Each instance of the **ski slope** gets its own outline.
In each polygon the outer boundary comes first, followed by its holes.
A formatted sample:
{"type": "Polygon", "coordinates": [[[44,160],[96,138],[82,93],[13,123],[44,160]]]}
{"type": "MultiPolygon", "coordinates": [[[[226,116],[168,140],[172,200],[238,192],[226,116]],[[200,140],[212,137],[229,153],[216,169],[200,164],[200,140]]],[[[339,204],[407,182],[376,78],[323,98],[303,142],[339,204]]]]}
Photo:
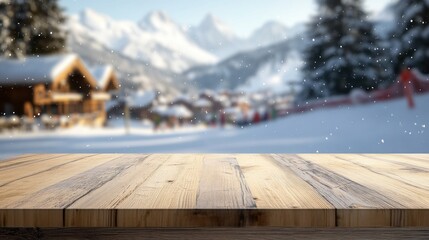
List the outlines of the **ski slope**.
{"type": "Polygon", "coordinates": [[[416,97],[417,108],[413,110],[407,109],[405,99],[399,99],[394,101],[368,105],[355,106],[337,109],[326,109],[292,116],[269,123],[243,129],[231,128],[222,129],[188,128],[167,132],[153,133],[151,129],[143,125],[133,125],[128,136],[120,126],[106,129],[83,129],[79,128],[52,132],[38,132],[29,134],[17,133],[3,133],[0,137],[0,158],[5,158],[19,154],[32,153],[202,153],[351,153],[429,153],[429,94],[416,97]]]}

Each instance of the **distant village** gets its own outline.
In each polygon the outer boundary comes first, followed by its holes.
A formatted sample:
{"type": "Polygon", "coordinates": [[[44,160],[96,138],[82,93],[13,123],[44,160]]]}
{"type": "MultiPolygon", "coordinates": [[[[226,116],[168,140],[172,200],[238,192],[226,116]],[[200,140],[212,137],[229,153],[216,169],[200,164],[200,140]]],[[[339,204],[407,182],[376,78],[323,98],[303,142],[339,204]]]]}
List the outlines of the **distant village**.
{"type": "Polygon", "coordinates": [[[167,95],[155,89],[143,90],[127,93],[121,90],[121,84],[112,66],[88,66],[76,54],[62,54],[33,57],[28,57],[21,59],[0,59],[0,68],[2,72],[0,79],[0,130],[23,130],[67,128],[79,125],[98,127],[108,126],[109,120],[121,118],[125,121],[131,120],[148,122],[152,125],[154,130],[168,129],[194,125],[217,126],[235,125],[241,127],[253,125],[285,115],[293,100],[290,95],[282,96],[276,96],[269,92],[248,94],[230,91],[206,91],[179,96],[167,95]]]}
{"type": "Polygon", "coordinates": [[[131,91],[122,88],[113,66],[88,66],[77,54],[60,54],[14,59],[0,58],[0,131],[19,131],[46,130],[76,126],[107,127],[110,120],[123,120],[125,129],[131,120],[149,125],[155,131],[193,126],[216,127],[234,126],[244,128],[290,115],[325,108],[386,101],[408,95],[406,89],[415,89],[416,94],[429,92],[429,76],[423,75],[416,70],[412,70],[412,81],[399,81],[386,88],[368,92],[358,89],[347,95],[296,103],[293,93],[276,94],[271,91],[264,91],[249,93],[226,90],[218,91],[207,90],[180,95],[166,94],[156,89],[143,89],[131,91]]]}

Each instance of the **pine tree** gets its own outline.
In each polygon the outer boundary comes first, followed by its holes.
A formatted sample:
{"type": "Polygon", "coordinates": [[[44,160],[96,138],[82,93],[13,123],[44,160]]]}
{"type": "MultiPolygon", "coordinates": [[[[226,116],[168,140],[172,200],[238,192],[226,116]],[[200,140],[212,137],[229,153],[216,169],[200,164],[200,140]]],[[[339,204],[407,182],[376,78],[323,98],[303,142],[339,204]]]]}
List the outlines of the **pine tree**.
{"type": "Polygon", "coordinates": [[[11,19],[11,15],[13,14],[12,9],[10,4],[10,0],[0,0],[0,56],[9,56],[11,53],[9,47],[10,44],[12,39],[11,40],[9,29],[10,29],[11,19]]]}
{"type": "Polygon", "coordinates": [[[399,50],[397,55],[398,61],[396,68],[397,72],[405,65],[411,67],[419,69],[422,73],[429,74],[429,0],[410,0],[404,1],[399,0],[394,6],[397,19],[397,25],[394,37],[396,38],[399,43],[399,50]]]}
{"type": "Polygon", "coordinates": [[[363,9],[363,5],[362,0],[318,0],[319,8],[319,14],[313,18],[308,27],[308,36],[310,40],[310,45],[304,54],[305,64],[303,68],[305,79],[304,92],[305,98],[315,98],[333,95],[350,93],[353,88],[360,88],[366,90],[373,90],[381,79],[382,66],[378,63],[382,59],[381,53],[377,46],[377,39],[373,31],[373,24],[367,20],[367,15],[363,9]]]}
{"type": "Polygon", "coordinates": [[[11,41],[2,42],[2,53],[7,56],[16,57],[23,57],[27,55],[40,55],[60,52],[64,50],[66,35],[62,26],[65,20],[63,13],[56,0],[13,0],[4,5],[0,10],[0,19],[3,15],[7,23],[3,26],[0,34],[11,41]]]}
{"type": "Polygon", "coordinates": [[[29,44],[32,34],[33,15],[36,10],[36,6],[34,0],[11,0],[11,6],[13,13],[11,17],[11,22],[9,28],[9,33],[11,38],[11,42],[8,48],[10,52],[12,57],[23,57],[28,54],[29,50],[29,44]]]}
{"type": "Polygon", "coordinates": [[[62,26],[65,22],[65,18],[62,12],[62,10],[59,6],[56,0],[35,0],[37,8],[36,13],[33,17],[33,29],[30,44],[31,47],[29,53],[34,55],[55,53],[64,51],[66,42],[66,34],[62,26]]]}

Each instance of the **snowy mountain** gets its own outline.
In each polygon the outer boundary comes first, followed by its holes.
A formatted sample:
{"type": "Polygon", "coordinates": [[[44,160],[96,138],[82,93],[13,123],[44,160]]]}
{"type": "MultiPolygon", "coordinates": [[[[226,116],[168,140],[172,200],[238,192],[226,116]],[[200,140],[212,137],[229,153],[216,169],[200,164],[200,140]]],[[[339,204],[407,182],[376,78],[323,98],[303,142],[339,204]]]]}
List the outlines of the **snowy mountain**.
{"type": "Polygon", "coordinates": [[[78,54],[89,66],[102,65],[110,65],[114,66],[122,85],[122,89],[155,89],[158,91],[169,94],[176,94],[181,90],[174,80],[178,77],[168,72],[157,68],[142,60],[136,60],[124,55],[120,52],[114,51],[104,45],[97,40],[85,34],[80,35],[76,34],[69,34],[68,45],[71,51],[78,54]]]}
{"type": "Polygon", "coordinates": [[[137,23],[129,21],[116,20],[90,9],[86,9],[79,14],[70,17],[68,23],[70,35],[90,37],[106,47],[122,54],[127,57],[140,61],[144,61],[157,68],[167,71],[178,73],[199,65],[215,64],[219,59],[223,59],[241,51],[250,50],[276,43],[296,34],[294,30],[286,27],[278,22],[270,21],[259,28],[247,38],[240,38],[228,26],[215,16],[208,14],[199,25],[186,30],[161,11],[151,12],[137,23]]]}
{"type": "Polygon", "coordinates": [[[217,56],[221,59],[224,59],[242,51],[253,50],[257,48],[263,47],[280,42],[288,38],[296,35],[303,29],[294,27],[290,28],[279,22],[273,21],[269,21],[258,28],[248,37],[241,37],[237,36],[232,29],[216,17],[209,13],[198,26],[190,28],[188,32],[189,38],[193,40],[197,45],[209,52],[217,56]]]}
{"type": "Polygon", "coordinates": [[[248,40],[249,44],[253,46],[266,46],[274,43],[283,41],[284,40],[288,37],[289,33],[289,29],[284,25],[278,22],[274,21],[269,21],[259,28],[255,30],[248,40]]]}
{"type": "Polygon", "coordinates": [[[199,25],[195,27],[191,27],[189,30],[189,37],[197,44],[202,48],[220,57],[224,57],[229,55],[235,51],[236,52],[239,46],[239,42],[241,41],[229,27],[220,20],[211,14],[208,14],[202,21],[199,25]]]}
{"type": "Polygon", "coordinates": [[[106,47],[121,53],[126,56],[136,60],[146,61],[157,68],[178,73],[198,64],[208,64],[216,62],[217,58],[213,55],[197,46],[193,41],[191,41],[181,27],[176,24],[165,14],[161,12],[155,12],[151,13],[138,23],[127,21],[119,21],[91,10],[87,9],[77,16],[72,16],[69,20],[69,25],[70,35],[85,36],[93,38],[106,47]]]}
{"type": "Polygon", "coordinates": [[[230,89],[250,91],[256,91],[269,89],[279,91],[289,91],[289,82],[294,82],[299,79],[299,68],[302,63],[300,59],[301,57],[299,53],[304,45],[298,36],[282,42],[254,50],[241,52],[215,65],[195,67],[183,73],[183,77],[187,84],[202,89],[230,89]]]}
{"type": "Polygon", "coordinates": [[[88,9],[79,14],[70,17],[68,22],[70,34],[69,43],[73,51],[78,53],[89,63],[114,64],[125,83],[131,86],[137,85],[145,88],[170,89],[196,86],[198,88],[238,88],[250,91],[272,87],[278,90],[284,89],[284,82],[291,79],[292,74],[296,75],[295,66],[300,62],[298,53],[291,54],[289,47],[298,31],[284,26],[280,23],[272,21],[265,24],[259,28],[248,38],[239,38],[232,30],[216,17],[209,15],[197,26],[186,30],[162,12],[152,12],[137,23],[129,21],[120,21],[88,9]],[[225,60],[216,64],[218,57],[229,57],[225,60]],[[282,44],[271,45],[269,44],[283,42],[282,44]]]}

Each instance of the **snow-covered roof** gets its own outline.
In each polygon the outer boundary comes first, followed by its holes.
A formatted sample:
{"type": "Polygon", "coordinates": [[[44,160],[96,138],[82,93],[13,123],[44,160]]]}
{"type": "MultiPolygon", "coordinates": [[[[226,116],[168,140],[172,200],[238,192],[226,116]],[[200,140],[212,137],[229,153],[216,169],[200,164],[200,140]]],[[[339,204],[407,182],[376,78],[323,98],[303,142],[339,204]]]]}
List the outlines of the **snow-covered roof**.
{"type": "Polygon", "coordinates": [[[196,107],[201,107],[199,108],[207,107],[211,107],[212,105],[212,104],[209,100],[202,98],[198,99],[193,105],[196,107]]]}
{"type": "Polygon", "coordinates": [[[249,99],[245,96],[241,96],[237,98],[236,101],[237,103],[244,104],[248,104],[250,103],[249,99]]]}
{"type": "Polygon", "coordinates": [[[10,59],[0,58],[0,84],[28,84],[47,83],[51,83],[71,65],[78,59],[78,56],[74,54],[63,54],[61,55],[57,55],[34,57],[27,57],[23,59],[10,59]]]}
{"type": "Polygon", "coordinates": [[[158,103],[163,104],[168,104],[170,101],[166,96],[162,95],[160,95],[157,100],[158,103]]]}
{"type": "Polygon", "coordinates": [[[152,110],[154,111],[154,112],[162,116],[171,117],[186,118],[190,118],[194,115],[193,114],[189,109],[182,105],[176,105],[174,106],[169,107],[165,106],[158,106],[152,110]]]}
{"type": "Polygon", "coordinates": [[[193,114],[189,109],[182,105],[177,105],[170,108],[170,111],[172,115],[180,118],[190,118],[194,115],[193,114]]]}
{"type": "Polygon", "coordinates": [[[130,107],[139,108],[146,107],[148,106],[156,99],[157,95],[155,91],[150,91],[142,92],[144,91],[140,91],[128,97],[127,100],[130,107]]]}
{"type": "Polygon", "coordinates": [[[191,97],[187,95],[181,95],[174,99],[174,102],[178,102],[180,101],[188,103],[192,103],[193,100],[192,97],[191,97]]]}
{"type": "Polygon", "coordinates": [[[240,108],[236,107],[229,107],[223,110],[225,111],[222,111],[226,114],[234,115],[235,114],[241,114],[242,112],[242,110],[240,108]]]}
{"type": "Polygon", "coordinates": [[[101,89],[106,89],[109,83],[109,81],[113,75],[114,74],[114,70],[112,66],[111,65],[107,65],[105,66],[98,66],[90,68],[90,71],[91,73],[95,78],[98,84],[98,87],[101,89]]]}

